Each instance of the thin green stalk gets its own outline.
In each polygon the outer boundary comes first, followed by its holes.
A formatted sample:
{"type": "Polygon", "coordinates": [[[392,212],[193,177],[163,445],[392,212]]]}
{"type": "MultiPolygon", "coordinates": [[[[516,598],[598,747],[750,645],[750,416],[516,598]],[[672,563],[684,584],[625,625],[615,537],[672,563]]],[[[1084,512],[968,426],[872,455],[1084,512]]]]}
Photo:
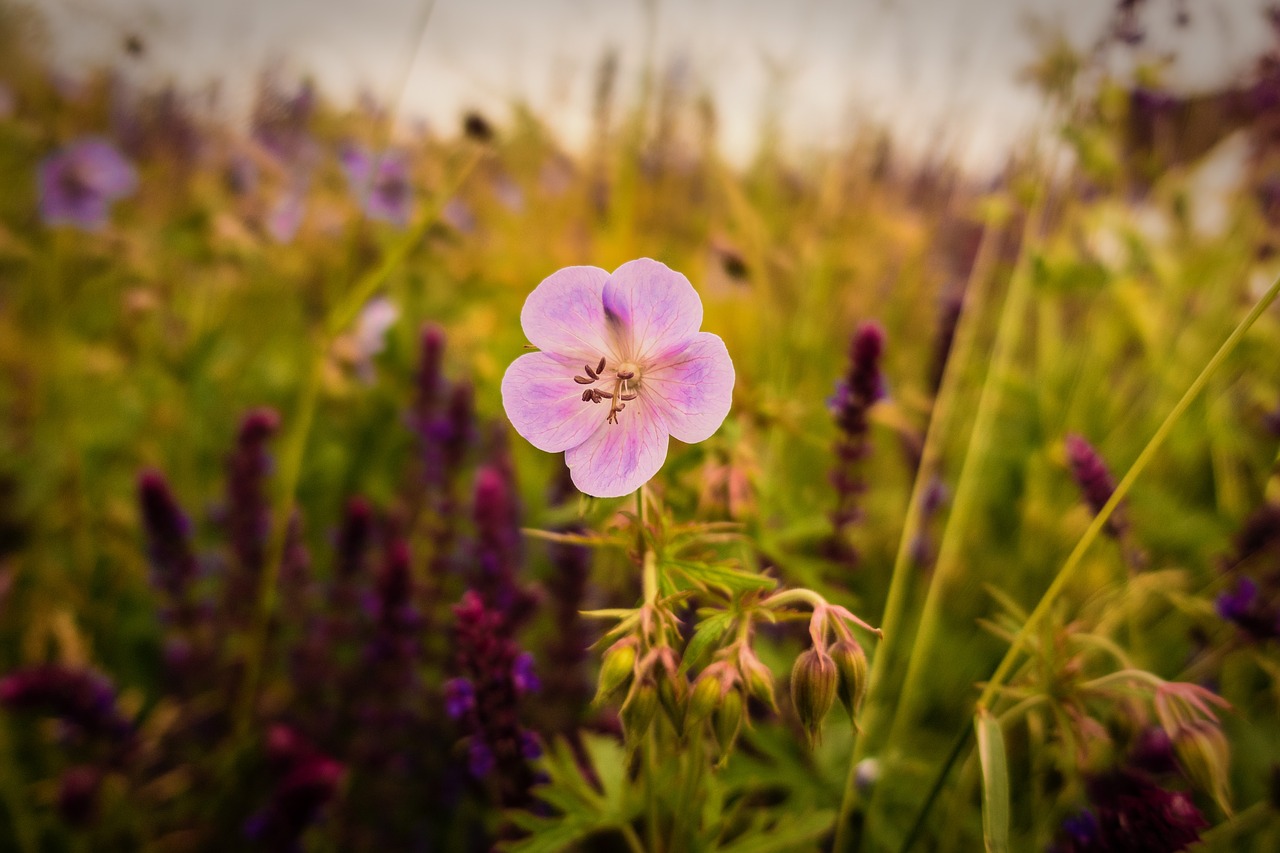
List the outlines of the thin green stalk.
{"type": "MultiPolygon", "coordinates": [[[[1014,636],[1008,650],[978,699],[977,707],[989,709],[1014,664],[1026,638],[1046,616],[1059,595],[1071,580],[1085,553],[1100,533],[1111,515],[1167,438],[1173,427],[1197,396],[1209,379],[1227,358],[1258,319],[1280,294],[1280,278],[1278,278],[1219,348],[1159,427],[1117,486],[1111,497],[1098,513],[1024,624],[1014,636]]],[[[922,826],[949,772],[972,728],[965,724],[952,751],[944,763],[916,819],[911,838],[912,842],[922,826]]]]}
{"type": "Polygon", "coordinates": [[[1280,294],[1280,278],[1278,278],[1219,348],[1164,420],[1115,489],[1110,498],[1095,517],[1024,624],[1014,636],[1009,648],[978,700],[979,707],[989,708],[996,691],[1002,684],[1022,648],[1027,636],[1039,626],[1061,593],[1072,580],[1086,553],[1098,536],[1117,506],[1126,496],[1136,480],[1150,463],[1177,423],[1215,372],[1232,352],[1261,315],[1280,294]]]}
{"type": "Polygon", "coordinates": [[[914,566],[911,556],[911,547],[923,524],[921,504],[941,455],[941,443],[953,411],[961,372],[969,361],[969,352],[973,349],[978,323],[991,281],[990,266],[1000,228],[989,224],[984,232],[965,292],[954,345],[948,357],[927,429],[920,462],[909,500],[880,626],[884,636],[872,659],[868,680],[868,693],[860,724],[862,734],[855,739],[836,829],[834,851],[848,849],[852,840],[847,834],[850,816],[857,803],[856,768],[865,754],[865,745],[879,743],[891,703],[886,693],[891,686],[887,676],[890,663],[907,635],[902,624],[905,618],[914,566]]]}

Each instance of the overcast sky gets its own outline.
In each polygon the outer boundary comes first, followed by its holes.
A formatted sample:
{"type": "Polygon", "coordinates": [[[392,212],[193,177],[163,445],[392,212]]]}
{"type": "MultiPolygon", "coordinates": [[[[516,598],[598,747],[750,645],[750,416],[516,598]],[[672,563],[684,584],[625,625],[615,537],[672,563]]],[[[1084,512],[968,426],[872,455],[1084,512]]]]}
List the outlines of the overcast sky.
{"type": "MultiPolygon", "coordinates": [[[[793,144],[832,142],[859,117],[889,123],[907,144],[935,139],[940,127],[963,143],[963,158],[978,169],[1001,161],[1005,145],[1037,121],[1037,100],[1015,75],[1035,54],[1025,24],[1029,15],[1059,25],[1081,46],[1102,31],[1113,0],[654,0],[397,0],[35,0],[50,22],[57,61],[71,71],[119,56],[124,33],[139,32],[146,38],[145,74],[193,85],[218,77],[230,105],[245,104],[257,74],[267,63],[314,75],[327,94],[346,100],[363,88],[390,101],[415,54],[399,113],[453,127],[461,111],[472,106],[499,115],[514,96],[531,103],[569,145],[583,138],[588,125],[594,71],[607,48],[618,50],[623,82],[639,79],[652,5],[655,54],[662,63],[676,62],[692,87],[713,94],[721,120],[721,145],[739,160],[753,150],[771,77],[782,87],[784,137],[793,144]],[[421,43],[417,23],[429,12],[421,43]]],[[[1148,0],[1154,44],[1177,51],[1170,76],[1185,86],[1205,85],[1240,68],[1272,38],[1259,14],[1263,0],[1188,0],[1193,25],[1180,32],[1172,26],[1176,0],[1148,0]]]]}

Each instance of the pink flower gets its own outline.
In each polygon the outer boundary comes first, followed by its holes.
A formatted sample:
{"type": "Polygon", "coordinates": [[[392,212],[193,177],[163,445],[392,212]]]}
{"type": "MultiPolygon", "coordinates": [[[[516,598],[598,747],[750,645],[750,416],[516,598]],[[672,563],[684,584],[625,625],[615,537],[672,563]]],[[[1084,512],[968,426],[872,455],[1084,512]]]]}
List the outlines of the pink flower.
{"type": "Polygon", "coordinates": [[[719,428],[730,408],[735,372],[723,340],[713,334],[699,331],[703,314],[700,299],[686,277],[651,259],[639,259],[624,264],[612,273],[590,266],[567,267],[544,279],[527,298],[520,317],[524,332],[540,352],[523,355],[508,368],[502,383],[504,407],[517,432],[542,451],[564,453],[575,487],[598,498],[630,494],[654,476],[665,460],[670,436],[689,444],[707,439],[719,428]]]}

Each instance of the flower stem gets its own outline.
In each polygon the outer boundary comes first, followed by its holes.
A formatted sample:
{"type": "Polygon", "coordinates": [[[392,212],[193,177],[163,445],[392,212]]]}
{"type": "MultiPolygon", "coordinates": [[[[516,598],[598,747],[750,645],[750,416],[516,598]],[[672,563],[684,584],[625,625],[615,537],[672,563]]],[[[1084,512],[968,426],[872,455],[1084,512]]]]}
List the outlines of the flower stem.
{"type": "Polygon", "coordinates": [[[956,342],[946,362],[939,391],[927,429],[920,462],[910,496],[893,568],[884,611],[879,624],[887,638],[880,643],[872,659],[868,680],[868,693],[860,727],[863,733],[854,742],[837,824],[833,851],[857,848],[847,833],[853,811],[857,803],[857,765],[865,756],[867,745],[881,743],[894,703],[889,693],[893,685],[888,677],[891,663],[897,658],[897,651],[910,635],[904,627],[913,572],[912,545],[924,523],[921,508],[930,480],[939,464],[942,440],[946,434],[958,390],[961,371],[967,366],[976,338],[978,322],[991,281],[990,268],[1002,230],[994,224],[987,224],[970,276],[956,333],[956,342]]]}

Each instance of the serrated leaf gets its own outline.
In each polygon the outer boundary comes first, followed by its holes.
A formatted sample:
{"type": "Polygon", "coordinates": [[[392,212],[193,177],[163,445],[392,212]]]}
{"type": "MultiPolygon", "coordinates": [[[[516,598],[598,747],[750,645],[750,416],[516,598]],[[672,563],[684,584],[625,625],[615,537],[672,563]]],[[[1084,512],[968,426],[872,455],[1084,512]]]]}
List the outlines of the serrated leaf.
{"type": "Polygon", "coordinates": [[[999,721],[984,708],[980,708],[974,720],[983,779],[982,804],[984,842],[987,853],[1007,853],[1009,846],[1010,807],[1008,769],[1002,730],[999,721]]]}
{"type": "Polygon", "coordinates": [[[669,560],[664,565],[687,578],[692,583],[701,587],[715,586],[730,593],[772,589],[776,587],[777,581],[770,577],[719,564],[674,560],[669,560]]]}
{"type": "Polygon", "coordinates": [[[700,663],[702,658],[712,651],[733,623],[734,615],[725,611],[706,618],[698,623],[692,636],[685,648],[679,669],[680,674],[685,674],[692,667],[700,663]]]}
{"type": "Polygon", "coordinates": [[[816,842],[831,829],[837,814],[831,810],[822,810],[799,815],[787,815],[777,821],[771,828],[745,832],[727,845],[716,848],[725,853],[788,853],[802,848],[808,843],[816,842]]]}

